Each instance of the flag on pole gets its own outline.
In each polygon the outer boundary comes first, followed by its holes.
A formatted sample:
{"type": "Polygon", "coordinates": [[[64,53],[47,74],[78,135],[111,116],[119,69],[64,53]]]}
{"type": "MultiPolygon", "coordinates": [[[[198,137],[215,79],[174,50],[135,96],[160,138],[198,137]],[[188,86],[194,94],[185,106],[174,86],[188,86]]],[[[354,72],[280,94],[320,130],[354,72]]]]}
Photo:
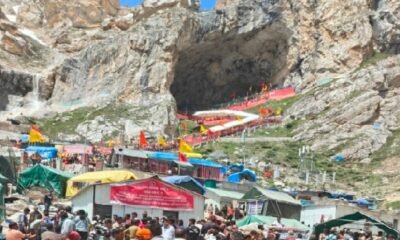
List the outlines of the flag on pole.
{"type": "Polygon", "coordinates": [[[147,145],[147,141],[145,136],[144,131],[140,131],[139,142],[139,146],[141,147],[145,147],[147,145]]]}
{"type": "Polygon", "coordinates": [[[207,128],[202,125],[200,125],[200,131],[201,133],[205,133],[209,130],[207,128]]]}
{"type": "Polygon", "coordinates": [[[178,157],[180,162],[188,162],[188,158],[185,156],[186,155],[180,152],[178,152],[178,157]]]}
{"type": "Polygon", "coordinates": [[[179,152],[185,153],[190,152],[194,151],[193,150],[191,146],[187,143],[185,141],[181,140],[180,143],[179,148],[179,152]]]}
{"type": "Polygon", "coordinates": [[[164,137],[161,135],[159,135],[158,138],[158,143],[161,147],[162,146],[166,145],[166,141],[164,137]]]}
{"type": "Polygon", "coordinates": [[[181,128],[185,131],[187,130],[187,126],[186,123],[182,122],[181,124],[181,128]]]}
{"type": "Polygon", "coordinates": [[[45,139],[42,133],[39,128],[35,125],[32,125],[30,130],[29,137],[29,142],[34,143],[39,142],[41,143],[45,142],[45,139]]]}

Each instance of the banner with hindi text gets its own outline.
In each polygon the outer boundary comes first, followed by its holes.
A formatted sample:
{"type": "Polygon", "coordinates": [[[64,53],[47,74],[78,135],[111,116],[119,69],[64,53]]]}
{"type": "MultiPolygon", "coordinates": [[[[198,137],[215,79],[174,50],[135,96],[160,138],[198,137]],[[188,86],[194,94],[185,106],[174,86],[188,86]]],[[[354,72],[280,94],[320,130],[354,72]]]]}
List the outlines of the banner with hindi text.
{"type": "Polygon", "coordinates": [[[135,182],[111,185],[110,198],[112,204],[119,204],[137,206],[167,210],[174,210],[189,211],[193,210],[194,204],[194,196],[185,190],[174,187],[155,178],[151,178],[146,180],[135,182]]]}

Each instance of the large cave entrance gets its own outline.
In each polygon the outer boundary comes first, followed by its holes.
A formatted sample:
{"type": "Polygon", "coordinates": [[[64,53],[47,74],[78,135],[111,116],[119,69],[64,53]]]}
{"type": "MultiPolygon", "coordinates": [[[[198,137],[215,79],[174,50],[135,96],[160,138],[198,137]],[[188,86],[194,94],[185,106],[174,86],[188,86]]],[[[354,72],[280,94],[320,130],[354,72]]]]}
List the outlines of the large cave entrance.
{"type": "Polygon", "coordinates": [[[286,74],[286,61],[288,49],[287,39],[283,34],[273,33],[266,31],[260,31],[256,33],[252,33],[235,37],[226,37],[203,43],[194,45],[180,52],[175,72],[175,79],[171,86],[171,92],[174,96],[177,103],[178,111],[185,112],[191,112],[197,110],[203,110],[211,108],[221,103],[231,101],[233,96],[240,97],[244,97],[248,95],[250,90],[254,91],[258,90],[261,83],[266,82],[271,86],[278,86],[282,83],[282,79],[286,74]]]}

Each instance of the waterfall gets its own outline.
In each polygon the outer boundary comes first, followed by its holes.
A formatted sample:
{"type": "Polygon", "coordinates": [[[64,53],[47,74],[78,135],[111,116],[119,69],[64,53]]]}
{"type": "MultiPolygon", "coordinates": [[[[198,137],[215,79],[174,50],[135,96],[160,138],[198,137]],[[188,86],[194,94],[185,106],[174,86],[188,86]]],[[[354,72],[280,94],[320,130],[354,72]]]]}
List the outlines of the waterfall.
{"type": "Polygon", "coordinates": [[[39,92],[39,82],[40,78],[36,75],[34,75],[32,79],[32,84],[33,88],[32,97],[33,98],[32,101],[35,102],[39,102],[39,97],[40,99],[39,92]]]}
{"type": "Polygon", "coordinates": [[[30,108],[30,112],[33,113],[41,109],[42,103],[40,99],[40,79],[41,79],[40,75],[36,75],[36,74],[32,76],[32,91],[30,99],[30,104],[29,102],[30,108]]]}

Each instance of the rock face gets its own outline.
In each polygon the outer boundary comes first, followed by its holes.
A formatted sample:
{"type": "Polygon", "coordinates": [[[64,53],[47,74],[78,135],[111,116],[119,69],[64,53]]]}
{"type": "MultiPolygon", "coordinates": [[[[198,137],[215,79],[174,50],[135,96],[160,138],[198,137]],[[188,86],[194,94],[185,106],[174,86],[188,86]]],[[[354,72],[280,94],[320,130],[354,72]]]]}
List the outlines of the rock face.
{"type": "Polygon", "coordinates": [[[371,154],[383,146],[394,130],[400,129],[400,110],[398,106],[400,102],[400,57],[391,57],[378,64],[331,80],[327,85],[318,87],[310,94],[297,103],[290,109],[288,114],[300,118],[308,119],[304,125],[297,131],[296,139],[312,142],[312,147],[318,150],[327,149],[334,149],[347,159],[363,160],[367,162],[371,154]]]}
{"type": "MultiPolygon", "coordinates": [[[[84,120],[74,131],[79,135],[87,135],[95,141],[122,129],[132,138],[140,129],[147,129],[154,134],[166,132],[172,135],[177,124],[176,111],[203,109],[220,102],[230,100],[232,93],[238,96],[245,96],[249,89],[258,88],[259,84],[266,81],[273,87],[293,85],[301,92],[317,87],[328,79],[339,78],[327,88],[322,88],[296,105],[289,114],[304,118],[315,114],[322,118],[310,121],[307,131],[299,131],[297,138],[309,141],[315,139],[314,148],[335,147],[344,139],[349,141],[361,134],[364,140],[354,145],[354,150],[342,153],[355,158],[365,159],[383,144],[398,122],[384,113],[394,110],[389,107],[396,102],[398,58],[394,58],[378,65],[351,73],[364,62],[380,54],[397,54],[399,50],[399,2],[394,0],[320,1],[298,0],[279,1],[273,0],[219,0],[215,10],[204,12],[196,11],[199,1],[185,0],[145,0],[142,6],[133,9],[121,8],[116,0],[60,1],[0,0],[0,65],[7,72],[18,72],[20,81],[26,83],[24,90],[11,90],[0,88],[2,99],[11,94],[5,102],[10,106],[21,105],[22,109],[30,104],[20,99],[30,97],[26,90],[33,89],[31,78],[40,79],[38,97],[45,107],[35,114],[49,115],[82,107],[99,107],[112,104],[131,106],[131,116],[137,115],[141,118],[123,117],[111,120],[102,126],[101,119],[84,120]],[[382,131],[371,130],[370,125],[377,122],[383,126],[382,131]],[[96,132],[99,126],[105,134],[100,136],[96,132]],[[339,103],[344,106],[332,108],[339,103]],[[362,93],[351,93],[358,90],[362,93]],[[328,120],[329,124],[321,123],[328,120]]],[[[13,86],[14,78],[1,74],[0,81],[8,81],[7,86],[13,86]]]]}

